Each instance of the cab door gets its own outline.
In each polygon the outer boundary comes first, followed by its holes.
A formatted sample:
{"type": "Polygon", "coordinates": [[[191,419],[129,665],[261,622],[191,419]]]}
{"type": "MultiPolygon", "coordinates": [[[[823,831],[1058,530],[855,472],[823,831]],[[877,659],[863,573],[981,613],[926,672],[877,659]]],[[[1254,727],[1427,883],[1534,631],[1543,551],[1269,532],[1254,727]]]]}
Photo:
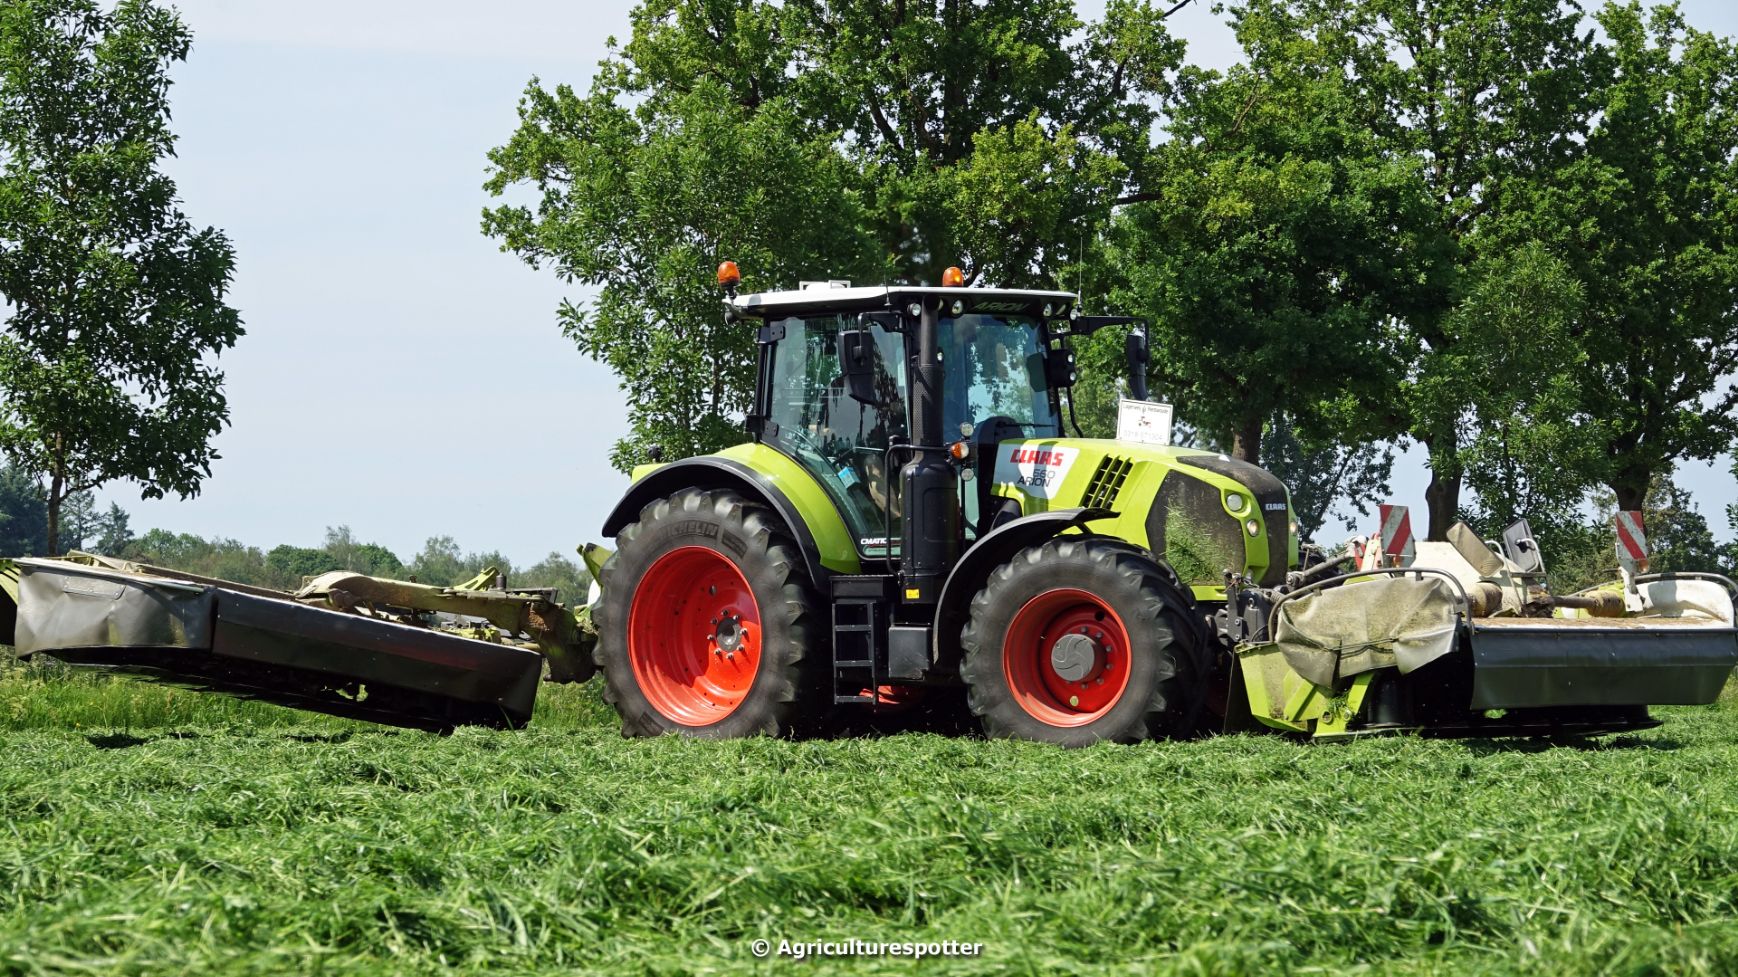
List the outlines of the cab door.
{"type": "Polygon", "coordinates": [[[873,324],[869,328],[875,348],[875,403],[864,404],[849,394],[840,359],[840,332],[860,328],[856,313],[829,313],[787,317],[769,322],[781,335],[773,347],[764,440],[785,453],[816,478],[840,511],[865,558],[888,558],[897,555],[900,526],[898,483],[900,452],[888,450],[908,439],[906,356],[903,335],[873,324]]]}

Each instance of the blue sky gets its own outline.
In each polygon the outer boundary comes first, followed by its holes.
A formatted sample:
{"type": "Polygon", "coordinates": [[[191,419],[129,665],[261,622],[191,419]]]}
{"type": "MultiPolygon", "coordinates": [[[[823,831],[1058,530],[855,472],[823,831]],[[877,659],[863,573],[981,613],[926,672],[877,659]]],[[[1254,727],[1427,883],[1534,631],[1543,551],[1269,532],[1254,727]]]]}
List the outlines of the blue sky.
{"type": "MultiPolygon", "coordinates": [[[[99,493],[132,512],[135,531],[156,527],[259,544],[319,544],[327,527],[342,524],[408,558],[433,534],[452,535],[468,549],[498,549],[521,565],[592,539],[627,479],[607,466],[608,448],[625,429],[620,393],[607,370],[583,358],[556,328],[554,310],[564,297],[582,301],[586,294],[499,252],[479,231],[487,150],[512,133],[517,97],[531,76],[585,87],[610,35],[627,37],[629,4],[497,0],[493,3],[307,0],[290,5],[237,0],[184,0],[177,4],[196,37],[192,58],[176,70],[173,97],[179,156],[169,164],[191,219],[227,230],[239,254],[232,300],[249,333],[224,359],[233,423],[216,441],[222,456],[198,498],[144,501],[124,482],[99,493]]],[[[1199,63],[1222,67],[1236,55],[1230,36],[1204,2],[1172,18],[1199,63]]],[[[1738,493],[1724,467],[1688,466],[1683,477],[1716,527],[1738,493]]],[[[1738,33],[1738,9],[1713,0],[1683,4],[1692,24],[1738,33]]],[[[1414,452],[1397,469],[1394,500],[1420,507],[1427,473],[1414,452]]],[[[1103,4],[1086,2],[1081,12],[1094,17],[1103,4]]]]}

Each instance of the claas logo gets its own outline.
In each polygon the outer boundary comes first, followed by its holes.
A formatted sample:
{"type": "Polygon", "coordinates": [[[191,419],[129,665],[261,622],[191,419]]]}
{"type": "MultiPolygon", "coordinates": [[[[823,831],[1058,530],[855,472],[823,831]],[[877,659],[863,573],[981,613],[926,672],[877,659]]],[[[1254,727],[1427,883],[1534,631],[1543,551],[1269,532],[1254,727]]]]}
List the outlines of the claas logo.
{"type": "Polygon", "coordinates": [[[1017,464],[1031,464],[1039,466],[1050,466],[1064,464],[1066,456],[1064,451],[1056,449],[1028,448],[1017,448],[1012,453],[1012,461],[1017,464]]]}

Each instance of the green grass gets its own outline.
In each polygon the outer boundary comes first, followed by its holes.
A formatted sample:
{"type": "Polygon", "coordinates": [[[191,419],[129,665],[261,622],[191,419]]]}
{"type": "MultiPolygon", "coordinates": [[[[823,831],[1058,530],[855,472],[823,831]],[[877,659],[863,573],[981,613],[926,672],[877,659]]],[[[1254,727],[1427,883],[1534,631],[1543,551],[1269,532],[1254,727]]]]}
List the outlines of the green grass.
{"type": "Polygon", "coordinates": [[[520,732],[463,731],[448,737],[390,730],[134,683],[13,669],[0,676],[0,974],[841,973],[1374,974],[1733,974],[1738,963],[1738,704],[1667,711],[1664,729],[1578,747],[1389,739],[1319,747],[1266,736],[1065,752],[1034,745],[913,735],[819,742],[621,741],[591,688],[546,688],[536,727],[520,732]],[[753,939],[969,940],[986,944],[980,959],[755,961],[748,942],[753,939]]]}

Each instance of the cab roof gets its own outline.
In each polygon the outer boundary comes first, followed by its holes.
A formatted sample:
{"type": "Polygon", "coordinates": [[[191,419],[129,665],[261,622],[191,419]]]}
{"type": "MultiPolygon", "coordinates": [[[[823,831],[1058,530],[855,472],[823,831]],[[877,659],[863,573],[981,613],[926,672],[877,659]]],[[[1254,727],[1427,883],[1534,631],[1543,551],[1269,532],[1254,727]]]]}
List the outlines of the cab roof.
{"type": "Polygon", "coordinates": [[[909,297],[940,295],[962,300],[970,311],[1017,311],[1029,306],[1036,310],[1046,303],[1053,304],[1053,315],[1063,315],[1077,302],[1077,296],[1071,292],[1038,290],[894,285],[856,287],[822,287],[743,294],[733,298],[730,303],[745,314],[758,317],[802,311],[867,310],[895,307],[909,297]]]}

